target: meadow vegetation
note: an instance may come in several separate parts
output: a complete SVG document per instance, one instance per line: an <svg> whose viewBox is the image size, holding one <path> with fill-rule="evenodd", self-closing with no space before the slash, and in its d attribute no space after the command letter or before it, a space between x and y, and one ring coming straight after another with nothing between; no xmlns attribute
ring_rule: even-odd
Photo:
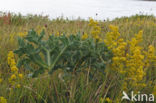
<svg viewBox="0 0 156 103"><path fill-rule="evenodd" d="M32 15L22 16L21 14L5 13L1 13L0 16L0 103L123 103L131 103L128 101L121 101L123 91L130 93L131 91L149 94L153 93L156 98L156 17L145 15L138 15L127 17L117 18L113 20L100 21L96 21L90 18L89 21L81 19L71 20L60 18L50 20L48 16L36 15Z"/></svg>

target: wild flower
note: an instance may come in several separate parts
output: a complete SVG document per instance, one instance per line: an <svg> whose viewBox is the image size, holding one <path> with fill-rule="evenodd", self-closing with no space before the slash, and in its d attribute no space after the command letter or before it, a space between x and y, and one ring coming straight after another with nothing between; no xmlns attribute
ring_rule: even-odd
<svg viewBox="0 0 156 103"><path fill-rule="evenodd" d="M88 38L88 33L87 35L86 33L82 35L82 40L84 40Z"/></svg>
<svg viewBox="0 0 156 103"><path fill-rule="evenodd" d="M11 67L11 71L14 72L18 72L18 69L15 65Z"/></svg>
<svg viewBox="0 0 156 103"><path fill-rule="evenodd" d="M111 99L107 97L105 101L108 103L112 103L112 100Z"/></svg>
<svg viewBox="0 0 156 103"><path fill-rule="evenodd" d="M10 66L11 74L10 78L9 79L9 83L10 83L12 87L19 87L21 86L17 86L15 85L20 85L19 82L20 84L20 80L18 80L23 78L23 74L22 74L18 72L18 67L17 69L16 63L14 58L14 54L13 51L10 51L8 54L8 65Z"/></svg>
<svg viewBox="0 0 156 103"><path fill-rule="evenodd" d="M0 97L0 103L7 103L7 101L4 97Z"/></svg>
<svg viewBox="0 0 156 103"><path fill-rule="evenodd" d="M18 74L19 78L23 79L21 78L23 78L23 74L19 73L21 74Z"/></svg>
<svg viewBox="0 0 156 103"><path fill-rule="evenodd" d="M18 36L22 37L25 37L27 34L27 32L20 32L19 31Z"/></svg>
<svg viewBox="0 0 156 103"><path fill-rule="evenodd" d="M16 33L14 32L9 35L10 37L9 36L9 41L10 43L14 43L15 41L15 39Z"/></svg>
<svg viewBox="0 0 156 103"><path fill-rule="evenodd" d="M12 74L10 78L11 81L16 79L16 75L14 74Z"/></svg>
<svg viewBox="0 0 156 103"><path fill-rule="evenodd" d="M1 77L0 79L0 83L2 83L3 79Z"/></svg>
<svg viewBox="0 0 156 103"><path fill-rule="evenodd" d="M93 38L97 41L102 41L99 35L101 33L101 29L99 25L98 27L98 22L93 20L94 19L90 18L88 26L89 25L91 27L92 27L91 33Z"/></svg>
<svg viewBox="0 0 156 103"><path fill-rule="evenodd" d="M18 84L17 83L16 88L21 88L21 86L22 85Z"/></svg>
<svg viewBox="0 0 156 103"><path fill-rule="evenodd" d="M14 54L11 50L8 54L8 65L12 65L11 64L14 57Z"/></svg>
<svg viewBox="0 0 156 103"><path fill-rule="evenodd" d="M107 98L103 99L105 98L100 98L100 103L112 103L112 101L108 96Z"/></svg>
<svg viewBox="0 0 156 103"><path fill-rule="evenodd" d="M112 63L111 66L112 70L114 70L118 72L121 76L122 78L124 75L124 79L125 83L123 83L125 90L127 86L135 87L135 89L139 89L146 86L145 83L142 82L144 77L146 76L146 71L145 71L147 67L145 64L145 60L146 61L148 65L150 60L155 61L154 47L153 46L149 46L149 50L147 52L143 50L143 49L140 45L140 44L143 40L142 36L143 32L144 31L141 31L137 34L135 34L135 38L134 36L130 41L124 41L124 39L120 37L120 33L118 31L118 27L111 25L109 27L111 30L111 32L108 32L105 37L104 42L107 44L108 48L112 50L114 55L112 59Z"/></svg>
<svg viewBox="0 0 156 103"><path fill-rule="evenodd" d="M54 35L59 36L60 36L60 33L58 32Z"/></svg>

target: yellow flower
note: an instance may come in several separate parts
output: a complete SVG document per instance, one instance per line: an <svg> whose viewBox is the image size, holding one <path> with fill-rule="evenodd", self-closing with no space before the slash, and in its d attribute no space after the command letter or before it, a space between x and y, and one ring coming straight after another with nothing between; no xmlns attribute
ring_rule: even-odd
<svg viewBox="0 0 156 103"><path fill-rule="evenodd" d="M138 42L141 42L143 40L142 35L143 35L143 31L141 31L143 30L139 31L139 33L135 35L136 38Z"/></svg>
<svg viewBox="0 0 156 103"><path fill-rule="evenodd" d="M1 79L0 77L0 84L3 80L2 77Z"/></svg>
<svg viewBox="0 0 156 103"><path fill-rule="evenodd" d="M14 57L14 55L13 51L9 51L8 56L8 64L11 65L11 62Z"/></svg>
<svg viewBox="0 0 156 103"><path fill-rule="evenodd" d="M90 18L89 22L89 26L92 27L91 31L92 37L96 40L98 40L98 42L102 42L102 40L99 35L101 33L101 29L99 25L98 27L98 22L93 20L93 19Z"/></svg>
<svg viewBox="0 0 156 103"><path fill-rule="evenodd" d="M89 26L94 26L98 24L98 23L91 18L89 20Z"/></svg>
<svg viewBox="0 0 156 103"><path fill-rule="evenodd" d="M57 31L56 36L60 36L60 33L58 32Z"/></svg>
<svg viewBox="0 0 156 103"><path fill-rule="evenodd" d="M118 31L118 27L111 25L108 27L112 30L111 31L107 33L104 41L108 47L108 48L112 50L114 56L113 56L112 60L111 69L123 76L124 76L124 79L126 86L130 86L135 88L136 89L140 89L140 87L144 87L145 86L144 83L141 83L144 78L146 74L145 68L147 68L147 64L149 65L150 62L149 61L153 62L154 65L155 59L154 61L155 56L154 52L155 48L153 46L149 46L149 48L148 52L144 52L142 46L141 48L140 43L143 39L142 37L143 31L141 31L137 34L135 34L135 38L134 36L130 41L124 42L124 39L120 37L120 33ZM126 87L124 86L124 88L128 88Z"/></svg>
<svg viewBox="0 0 156 103"><path fill-rule="evenodd" d="M10 67L12 73L9 79L9 83L11 84L11 88L12 87L20 88L20 84L17 83L20 83L22 78L23 78L23 74L21 74L18 72L18 68L16 67L16 63L14 58L14 54L11 50L8 55L8 63ZM19 80L19 81L18 82L18 80ZM18 85L17 86L17 84L18 84Z"/></svg>
<svg viewBox="0 0 156 103"><path fill-rule="evenodd" d="M12 74L10 78L11 80L15 80L16 79L16 75L14 74Z"/></svg>
<svg viewBox="0 0 156 103"><path fill-rule="evenodd" d="M11 69L12 72L18 72L18 68L16 66L12 66Z"/></svg>
<svg viewBox="0 0 156 103"><path fill-rule="evenodd" d="M27 34L27 32L20 32L19 31L18 36L22 37L25 37Z"/></svg>
<svg viewBox="0 0 156 103"><path fill-rule="evenodd" d="M88 38L88 33L87 35L86 33L82 35L82 40L84 40Z"/></svg>
<svg viewBox="0 0 156 103"><path fill-rule="evenodd" d="M10 67L14 66L15 65L16 65L15 59L11 59Z"/></svg>
<svg viewBox="0 0 156 103"><path fill-rule="evenodd" d="M109 25L109 28L114 32L118 32L118 27L113 25Z"/></svg>
<svg viewBox="0 0 156 103"><path fill-rule="evenodd" d="M107 97L106 100L107 103L112 103L112 100L111 99Z"/></svg>
<svg viewBox="0 0 156 103"><path fill-rule="evenodd" d="M0 103L7 103L7 101L4 97L0 97Z"/></svg>
<svg viewBox="0 0 156 103"><path fill-rule="evenodd" d="M19 74L18 76L22 79L23 78L23 74Z"/></svg>
<svg viewBox="0 0 156 103"><path fill-rule="evenodd" d="M18 84L17 83L16 88L21 88L21 86L22 85Z"/></svg>
<svg viewBox="0 0 156 103"><path fill-rule="evenodd" d="M99 40L101 38L97 35L93 36L94 39Z"/></svg>
<svg viewBox="0 0 156 103"><path fill-rule="evenodd" d="M9 57L14 58L14 54L13 51L9 51L8 56Z"/></svg>

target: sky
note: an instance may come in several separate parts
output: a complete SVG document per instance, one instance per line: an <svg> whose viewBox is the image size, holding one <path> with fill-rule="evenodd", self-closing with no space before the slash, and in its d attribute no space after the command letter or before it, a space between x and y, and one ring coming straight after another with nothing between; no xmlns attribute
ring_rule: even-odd
<svg viewBox="0 0 156 103"><path fill-rule="evenodd" d="M156 2L137 1L131 0L2 0L0 4L0 11L8 11L16 13L22 13L23 15L30 14L36 14L49 15L51 18L55 18L63 15L64 17L75 18L79 17L79 16L83 18L94 17L98 19L115 18L115 17L128 16L140 13L140 12L145 13L152 14L156 14ZM95 15L98 14L98 16Z"/></svg>

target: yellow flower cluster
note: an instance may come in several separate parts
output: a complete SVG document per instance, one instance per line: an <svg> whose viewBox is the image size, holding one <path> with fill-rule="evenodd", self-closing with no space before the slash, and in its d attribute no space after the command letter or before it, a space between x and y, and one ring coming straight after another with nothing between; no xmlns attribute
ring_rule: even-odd
<svg viewBox="0 0 156 103"><path fill-rule="evenodd" d="M154 46L150 45L148 48L148 51L143 53L146 55L147 55L146 64L147 67L149 67L149 65L153 63L155 68L156 66L156 61L155 50Z"/></svg>
<svg viewBox="0 0 156 103"><path fill-rule="evenodd" d="M14 39L16 35L16 33L12 33L8 36L11 36L9 37L10 41L9 39L10 43L14 43L15 39Z"/></svg>
<svg viewBox="0 0 156 103"><path fill-rule="evenodd" d="M0 103L7 103L7 101L4 97L0 97Z"/></svg>
<svg viewBox="0 0 156 103"><path fill-rule="evenodd" d="M108 45L109 49L112 49L115 48L117 46L117 40L118 40L118 43L122 43L123 42L123 39L119 39L120 33L118 32L118 27L111 25L109 27L111 29L111 32L107 32L107 34L106 34L107 36L105 38L104 41L106 43L106 45ZM118 39L119 39L119 40Z"/></svg>
<svg viewBox="0 0 156 103"><path fill-rule="evenodd" d="M144 70L145 66L144 63L145 55L143 55L143 49L140 45L139 47L139 43L142 41L142 37L143 31L140 31L139 33L135 35L135 37L130 40L132 41L129 41L129 53L126 54L127 61L126 62L126 70L127 68L126 72L128 73L126 73L129 78L127 78L127 82L128 81L130 82L128 83L134 87L140 87L144 86L142 87L147 86L143 83L138 83L143 80L143 78L146 74L146 72Z"/></svg>
<svg viewBox="0 0 156 103"><path fill-rule="evenodd" d="M112 103L112 100L111 99L107 97L106 99L102 98L100 99L100 103Z"/></svg>
<svg viewBox="0 0 156 103"><path fill-rule="evenodd" d="M63 35L63 34L57 31L55 34L55 36L59 36Z"/></svg>
<svg viewBox="0 0 156 103"><path fill-rule="evenodd" d="M112 103L112 100L111 99L107 97L106 100L107 103Z"/></svg>
<svg viewBox="0 0 156 103"><path fill-rule="evenodd" d="M18 68L16 67L16 63L14 58L14 54L13 51L10 51L8 54L8 64L10 67L12 75L10 76L9 81L13 87L15 87L19 88L20 86L19 81L23 78L23 74L21 74L18 72Z"/></svg>
<svg viewBox="0 0 156 103"><path fill-rule="evenodd" d="M102 41L102 40L99 35L101 33L101 29L99 25L98 27L98 22L93 20L91 17L89 21L89 26L92 27L91 33L93 38L98 41Z"/></svg>
<svg viewBox="0 0 156 103"><path fill-rule="evenodd" d="M19 31L18 36L22 37L25 37L27 34L27 32L20 32Z"/></svg>
<svg viewBox="0 0 156 103"><path fill-rule="evenodd" d="M0 74L0 83L2 83L3 79L1 77L1 72Z"/></svg>
<svg viewBox="0 0 156 103"><path fill-rule="evenodd" d="M113 55L114 55L112 59L113 61L112 65L111 66L112 69L115 70L116 70L122 74L125 73L124 65L126 61L126 59L125 55L126 51L125 52L127 45L126 41L125 43L124 40L122 38L118 38L120 37L120 33L118 32L118 28L116 26L110 25L109 27L111 30L112 31L107 33L105 38L104 41L110 50L111 49L113 51Z"/></svg>
<svg viewBox="0 0 156 103"><path fill-rule="evenodd" d="M82 35L82 40L84 40L88 38L88 34L86 33Z"/></svg>
<svg viewBox="0 0 156 103"><path fill-rule="evenodd" d="M0 77L0 84L3 80L2 77L1 79Z"/></svg>
<svg viewBox="0 0 156 103"><path fill-rule="evenodd" d="M112 69L118 72L122 78L123 80L123 77L125 82L123 83L124 87L122 88L126 89L128 87L126 86L134 87L137 89L141 88L142 87L146 86L143 82L142 84L143 78L146 74L146 70L147 66L145 65L150 63L150 61L155 62L155 58L154 50L155 50L153 46L149 46L149 49L146 53L140 45L140 43L143 39L142 38L143 31L141 31L133 37L130 41L126 42L125 42L123 38L120 37L120 33L118 31L118 27L111 25L109 27L111 30L111 32L108 32L106 36L104 41L109 48L110 49L112 50L114 55L112 59L111 69ZM144 62L146 61L147 63Z"/></svg>

